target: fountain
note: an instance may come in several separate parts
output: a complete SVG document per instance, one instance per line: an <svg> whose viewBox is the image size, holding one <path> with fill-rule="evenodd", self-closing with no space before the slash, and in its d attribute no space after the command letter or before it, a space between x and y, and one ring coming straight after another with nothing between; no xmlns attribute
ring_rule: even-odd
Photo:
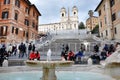
<svg viewBox="0 0 120 80"><path fill-rule="evenodd" d="M51 58L51 51L48 50L47 56L47 60L45 61L29 60L25 61L25 62L27 66L11 67L12 68L7 67L3 68L0 69L0 80L115 80L113 79L109 76L104 75L103 70L104 69L100 67L100 64L99 67L95 65L92 65L92 63L90 59L88 61L89 65L76 65L70 66L74 63L71 61L52 61ZM61 69L57 68L56 70L56 67L60 67ZM67 67L65 68L61 68L62 67ZM113 71L111 73L115 71L113 69ZM41 69L42 66L42 71ZM12 72L13 70L13 74ZM107 68L107 65L106 66ZM28 67L29 66L31 67ZM60 71L61 70L63 71Z"/></svg>
<svg viewBox="0 0 120 80"><path fill-rule="evenodd" d="M120 46L118 46L117 50L111 55L106 59L105 64L105 73L108 74L117 80L119 80L120 78Z"/></svg>
<svg viewBox="0 0 120 80"><path fill-rule="evenodd" d="M51 49L49 49L47 53L47 61L35 61L27 60L26 63L28 66L37 67L38 67L42 66L43 76L42 75L42 80L57 80L55 72L55 68L58 67L64 67L71 66L73 63L73 61L51 61L51 52L52 54Z"/></svg>
<svg viewBox="0 0 120 80"><path fill-rule="evenodd" d="M27 60L26 63L28 66L37 67L38 67L42 66L43 76L42 75L42 80L57 80L55 72L55 68L58 67L65 67L70 66L74 63L71 61L33 61Z"/></svg>
<svg viewBox="0 0 120 80"><path fill-rule="evenodd" d="M51 56L50 55L46 57L50 57L45 61L29 60L25 61L25 62L27 66L11 67L6 67L0 68L0 80L115 80L109 76L107 76L102 73L103 71L103 70L98 68L101 68L93 65L90 66L86 65L76 65L70 66L74 63L71 61L49 61L51 60ZM56 67L60 67L56 70L55 72ZM42 71L41 69L42 66ZM63 67L65 68L60 68ZM31 67L28 67L29 66Z"/></svg>

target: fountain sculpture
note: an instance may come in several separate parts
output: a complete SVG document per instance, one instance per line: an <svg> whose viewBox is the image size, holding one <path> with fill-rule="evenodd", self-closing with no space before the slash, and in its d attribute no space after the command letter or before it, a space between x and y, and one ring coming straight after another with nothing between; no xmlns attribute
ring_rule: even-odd
<svg viewBox="0 0 120 80"><path fill-rule="evenodd" d="M105 73L108 74L114 78L118 80L120 79L120 47L119 45L115 52L106 59L105 64Z"/></svg>
<svg viewBox="0 0 120 80"><path fill-rule="evenodd" d="M71 66L73 63L73 61L51 61L51 50L49 49L47 53L47 61L37 61L31 60L27 60L26 63L28 66L36 67L40 67L41 65L43 73L42 78L42 80L57 80L57 78L55 72L55 68L58 67L64 67Z"/></svg>

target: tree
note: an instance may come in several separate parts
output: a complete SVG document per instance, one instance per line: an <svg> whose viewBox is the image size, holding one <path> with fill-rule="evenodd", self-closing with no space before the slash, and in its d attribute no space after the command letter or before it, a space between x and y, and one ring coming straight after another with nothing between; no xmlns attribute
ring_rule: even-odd
<svg viewBox="0 0 120 80"><path fill-rule="evenodd" d="M96 25L92 31L90 32L93 34L99 34L99 25Z"/></svg>
<svg viewBox="0 0 120 80"><path fill-rule="evenodd" d="M85 29L85 26L83 22L80 22L78 26L78 29Z"/></svg>

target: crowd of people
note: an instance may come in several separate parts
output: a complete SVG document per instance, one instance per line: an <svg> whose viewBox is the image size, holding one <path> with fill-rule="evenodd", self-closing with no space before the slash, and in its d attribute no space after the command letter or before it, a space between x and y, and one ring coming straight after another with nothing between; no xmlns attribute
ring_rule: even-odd
<svg viewBox="0 0 120 80"><path fill-rule="evenodd" d="M62 46L62 50L61 55L62 60L67 60L74 61L79 57L80 59L83 55L83 50L82 52L83 49L79 51L79 52L75 54L72 50L69 50L69 47L67 43L65 47L65 45Z"/></svg>
<svg viewBox="0 0 120 80"><path fill-rule="evenodd" d="M3 63L4 59L8 59L10 55L11 56L16 56L18 53L18 58L23 58L24 56L28 58L26 59L33 60L40 60L40 55L39 51L37 51L36 52L35 47L36 49L35 44L29 43L27 47L25 43L20 43L22 44L16 45L9 44L8 48L6 50L6 45L4 44L0 44L0 66L2 66L2 61ZM99 48L101 47L97 44L92 48L94 49L93 54L89 53L92 54L88 57L92 59L93 63L98 63L102 60L104 60L108 57L114 52L115 52L117 48L120 44L120 43L117 42L116 44L105 44L101 52ZM81 60L81 58L85 56L84 53L85 49L82 45L80 49L77 53L75 53L71 50L69 48L68 44L64 45L62 45L62 47L61 56L62 60L68 60L72 61Z"/></svg>
<svg viewBox="0 0 120 80"><path fill-rule="evenodd" d="M95 64L99 64L101 60L104 60L108 57L114 52L115 52L118 46L119 44L120 46L120 43L117 42L116 44L105 44L103 48L102 47L102 51L100 51L100 46L97 44L93 47L94 51L93 49L93 54L90 53L90 57L89 55L88 58L91 58L94 65ZM81 58L85 56L84 53L85 49L84 49L81 47L79 51L76 53L75 53L71 50L69 50L69 46L68 45L64 46L66 45L63 45L62 52L61 51L61 56L62 60L66 60L75 61L79 59L80 61L81 59Z"/></svg>
<svg viewBox="0 0 120 80"><path fill-rule="evenodd" d="M94 52L95 54L91 55L91 59L92 58L94 63L101 62L99 61L104 60L108 57L113 53L115 52L118 46L119 44L120 46L120 43L117 42L116 44L105 44L103 48L102 47L102 51L99 51L99 46L97 45L94 46ZM96 54L98 53L100 53L100 55Z"/></svg>
<svg viewBox="0 0 120 80"><path fill-rule="evenodd" d="M36 48L35 45L36 44L29 43L28 45L22 42L22 43L16 45L15 43L14 45L12 44L7 45L7 48L5 44L0 44L0 66L2 66L2 64L5 59L9 59L10 56L18 56L18 58L24 58L24 56L28 59L32 60L35 59L40 60L40 53L34 49ZM34 56L33 54L34 52Z"/></svg>

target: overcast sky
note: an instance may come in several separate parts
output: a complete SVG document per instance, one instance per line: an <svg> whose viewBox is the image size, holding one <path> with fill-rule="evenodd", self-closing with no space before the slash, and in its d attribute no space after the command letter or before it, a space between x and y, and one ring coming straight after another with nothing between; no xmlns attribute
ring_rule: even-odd
<svg viewBox="0 0 120 80"><path fill-rule="evenodd" d="M39 24L55 23L60 21L60 9L63 7L65 7L67 10L69 6L69 11L71 11L73 6L77 6L79 13L78 11L79 22L81 22L81 21L85 23L86 19L90 16L88 16L88 12L89 10L93 10L93 12L101 0L30 0L31 3L36 5L36 6L42 15L42 16L39 17ZM94 15L97 16L97 12L95 12Z"/></svg>

